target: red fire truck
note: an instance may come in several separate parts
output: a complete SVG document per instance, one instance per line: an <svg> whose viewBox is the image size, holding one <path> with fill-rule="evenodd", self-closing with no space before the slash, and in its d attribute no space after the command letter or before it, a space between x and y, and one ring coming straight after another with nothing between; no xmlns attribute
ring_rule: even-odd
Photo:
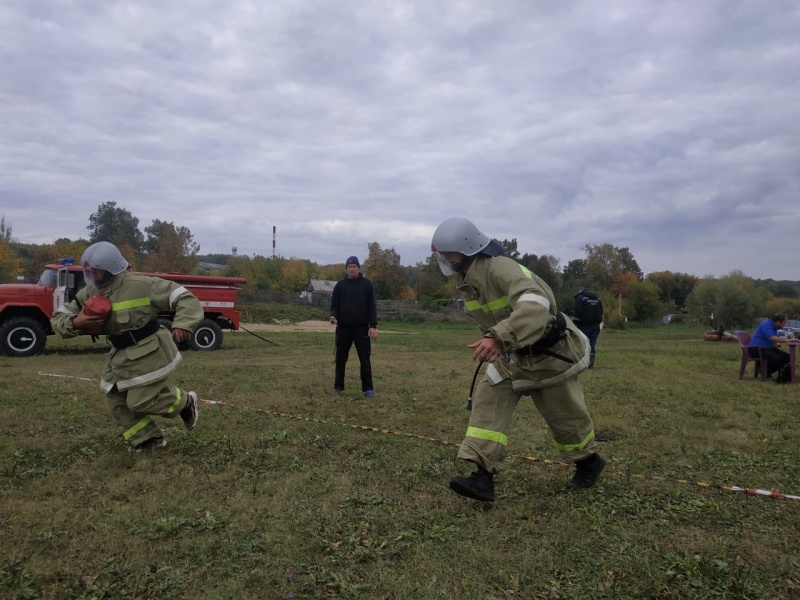
<svg viewBox="0 0 800 600"><path fill-rule="evenodd" d="M64 303L71 301L85 284L81 267L67 258L59 263L46 265L36 284L0 284L0 353L11 356L24 357L40 353L46 345L46 336L54 334L50 322L51 315ZM216 350L222 345L222 329L239 330L240 314L237 308L237 290L247 282L246 278L189 275L170 273L139 273L177 282L189 289L199 300L204 310L204 318L193 333L188 345L192 350ZM157 316L164 327L170 327L174 313L162 313Z"/></svg>

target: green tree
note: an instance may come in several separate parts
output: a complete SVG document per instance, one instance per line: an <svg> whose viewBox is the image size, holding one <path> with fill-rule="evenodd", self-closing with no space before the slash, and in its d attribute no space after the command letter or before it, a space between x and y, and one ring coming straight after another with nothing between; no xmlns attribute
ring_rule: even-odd
<svg viewBox="0 0 800 600"><path fill-rule="evenodd" d="M399 254L392 248L382 249L378 242L368 243L368 256L363 265L365 271L373 282L377 299L400 299L408 297L405 268L401 266Z"/></svg>
<svg viewBox="0 0 800 600"><path fill-rule="evenodd" d="M698 277L683 273L674 273L670 271L650 272L645 279L653 283L659 287L659 300L666 305L671 305L677 308L684 308L689 295L698 281Z"/></svg>
<svg viewBox="0 0 800 600"><path fill-rule="evenodd" d="M390 289L387 283L382 280L378 278L374 278L376 279L372 279L375 295L377 300L387 300L392 298Z"/></svg>
<svg viewBox="0 0 800 600"><path fill-rule="evenodd" d="M646 281L642 282L635 279L628 284L628 294L625 305L630 317L632 321L645 322L650 321L658 317L662 311L663 306L659 299L659 287L653 283Z"/></svg>
<svg viewBox="0 0 800 600"><path fill-rule="evenodd" d="M621 248L616 248L618 258L620 266L620 271L623 273L631 273L636 276L637 280L642 281L643 279L643 273L628 247L623 247Z"/></svg>
<svg viewBox="0 0 800 600"><path fill-rule="evenodd" d="M136 255L142 251L144 236L138 228L139 220L128 211L122 208L117 208L116 202L105 202L98 206L98 210L89 217L89 224L87 228L90 233L89 240L91 244L100 241L108 241L116 245L121 251L123 247L130 247Z"/></svg>
<svg viewBox="0 0 800 600"><path fill-rule="evenodd" d="M6 221L3 214L0 218L0 242L3 242L7 244L13 242L12 227L11 223Z"/></svg>
<svg viewBox="0 0 800 600"><path fill-rule="evenodd" d="M417 297L423 308L427 308L430 300L449 298L453 298L457 293L452 282L442 273L435 254L431 254L425 263L418 263L419 271L417 283ZM428 299L423 303L423 298Z"/></svg>
<svg viewBox="0 0 800 600"><path fill-rule="evenodd" d="M546 254L539 256L532 254L525 253L517 260L547 283L550 288L556 293L561 290L563 283L563 279L560 270L559 259L551 255Z"/></svg>
<svg viewBox="0 0 800 600"><path fill-rule="evenodd" d="M764 316L766 304L771 295L767 290L756 288L752 280L748 278L740 271L735 271L719 279L709 278L701 279L687 298L687 308L691 317L698 322L707 324L716 331L720 338L725 330L734 328L751 329L759 316Z"/></svg>
<svg viewBox="0 0 800 600"><path fill-rule="evenodd" d="M585 265L586 261L583 259L575 259L570 261L565 267L563 273L563 277L565 281L575 282L580 281L585 277Z"/></svg>
<svg viewBox="0 0 800 600"><path fill-rule="evenodd" d="M518 243L516 238L509 240L498 240L505 250L504 255L516 261L520 261L521 257L520 253L518 249Z"/></svg>
<svg viewBox="0 0 800 600"><path fill-rule="evenodd" d="M800 282L783 280L778 281L771 279L764 280L755 280L755 286L765 288L771 292L775 297L796 298L800 297Z"/></svg>
<svg viewBox="0 0 800 600"><path fill-rule="evenodd" d="M190 230L182 226L176 226L171 222L162 221L155 219L145 230L147 237L143 244L143 248L146 255L145 269L154 272L172 272L191 273L197 266L196 256L200 247L194 241Z"/></svg>

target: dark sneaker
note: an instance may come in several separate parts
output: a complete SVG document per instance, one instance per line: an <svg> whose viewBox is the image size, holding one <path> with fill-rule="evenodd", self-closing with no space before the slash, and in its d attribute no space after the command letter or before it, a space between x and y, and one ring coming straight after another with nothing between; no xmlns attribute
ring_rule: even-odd
<svg viewBox="0 0 800 600"><path fill-rule="evenodd" d="M332 390L331 394L334 395L339 395L342 391L343 390L337 387L334 387Z"/></svg>
<svg viewBox="0 0 800 600"><path fill-rule="evenodd" d="M568 482L567 487L570 489L583 489L592 487L597 481L601 472L605 465L605 461L603 457L596 452L590 456L582 460L576 462L576 472L572 479Z"/></svg>
<svg viewBox="0 0 800 600"><path fill-rule="evenodd" d="M166 438L159 436L157 437L149 438L140 444L136 446L128 446L128 452L141 452L164 447L167 445Z"/></svg>
<svg viewBox="0 0 800 600"><path fill-rule="evenodd" d="M491 502L495 500L493 477L489 472L480 467L468 477L457 475L452 476L450 482L450 488L455 492L460 495L480 501Z"/></svg>
<svg viewBox="0 0 800 600"><path fill-rule="evenodd" d="M776 384L783 384L791 382L791 374L790 365L785 365L779 372L777 377L775 381Z"/></svg>
<svg viewBox="0 0 800 600"><path fill-rule="evenodd" d="M368 398L375 398L378 396L377 395L374 391L370 389L371 390L367 390L364 392L364 396Z"/></svg>
<svg viewBox="0 0 800 600"><path fill-rule="evenodd" d="M195 426L199 418L199 414L196 392L190 391L187 395L187 401L185 407L181 410L180 415L187 430L192 430Z"/></svg>

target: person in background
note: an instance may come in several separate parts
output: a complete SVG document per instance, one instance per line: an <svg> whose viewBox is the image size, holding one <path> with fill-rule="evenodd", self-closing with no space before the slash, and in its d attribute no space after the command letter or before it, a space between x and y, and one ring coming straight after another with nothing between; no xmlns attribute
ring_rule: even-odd
<svg viewBox="0 0 800 600"><path fill-rule="evenodd" d="M61 306L53 315L51 321L54 331L64 338L86 335L106 335L111 348L98 385L104 390L113 420L123 428L123 439L130 444L128 449L138 451L164 447L167 441L152 416L171 418L180 416L187 430L194 429L198 419L197 394L169 384L168 378L182 359L176 343L187 341L203 316L203 309L196 297L184 287L174 282L129 272L129 265L115 245L102 241L88 246L81 259L86 283L73 300ZM157 313L170 311L175 314L171 331L159 325Z"/></svg>
<svg viewBox="0 0 800 600"><path fill-rule="evenodd" d="M579 291L574 297L575 300L573 314L573 321L584 335L586 335L590 343L590 361L589 368L593 368L595 359L596 347L596 342L601 330L601 326L603 319L603 305L596 293L591 291L585 287L580 287Z"/></svg>
<svg viewBox="0 0 800 600"><path fill-rule="evenodd" d="M345 389L345 370L351 346L354 345L360 362L360 375L363 395L369 398L375 398L372 374L371 357L371 342L378 338L376 297L372 282L360 272L360 264L357 256L350 256L346 261L346 276L337 282L332 293L330 312L330 323L336 325L335 342L335 379L332 394L337 395Z"/></svg>
<svg viewBox="0 0 800 600"><path fill-rule="evenodd" d="M503 254L503 246L480 232L474 224L465 218L453 217L440 224L432 237L432 250L444 276L456 275L456 288L465 296L467 312L478 324L482 336L469 346L473 361L490 363L475 389L466 436L459 449L458 458L478 467L469 477L454 475L450 481L450 488L460 495L482 501L494 501L495 495L493 479L506 455L509 432L515 407L522 395L530 395L548 427L556 445L565 459L576 464L575 474L566 486L571 489L590 488L596 483L605 464L605 459L595 451L595 429L586 406L578 374L589 366L589 344L573 323L558 311L553 293L546 283L526 268Z"/></svg>
<svg viewBox="0 0 800 600"><path fill-rule="evenodd" d="M759 347L763 356L767 361L767 371L766 378L770 378L774 372L779 371L776 383L781 384L791 381L790 364L790 354L778 349L777 344L790 342L793 338L778 336L778 329L785 327L788 319L784 313L776 313L770 319L766 319L759 324L750 340L749 355L754 358L758 357Z"/></svg>

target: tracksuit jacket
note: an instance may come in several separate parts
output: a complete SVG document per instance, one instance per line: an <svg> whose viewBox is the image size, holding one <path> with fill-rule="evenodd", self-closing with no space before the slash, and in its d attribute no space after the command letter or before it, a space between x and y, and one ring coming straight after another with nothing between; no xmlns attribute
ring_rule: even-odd
<svg viewBox="0 0 800 600"><path fill-rule="evenodd" d="M360 272L356 278L345 277L337 282L332 293L330 314L336 318L339 324L350 326L367 325L372 328L377 327L377 314L375 293L373 283Z"/></svg>

